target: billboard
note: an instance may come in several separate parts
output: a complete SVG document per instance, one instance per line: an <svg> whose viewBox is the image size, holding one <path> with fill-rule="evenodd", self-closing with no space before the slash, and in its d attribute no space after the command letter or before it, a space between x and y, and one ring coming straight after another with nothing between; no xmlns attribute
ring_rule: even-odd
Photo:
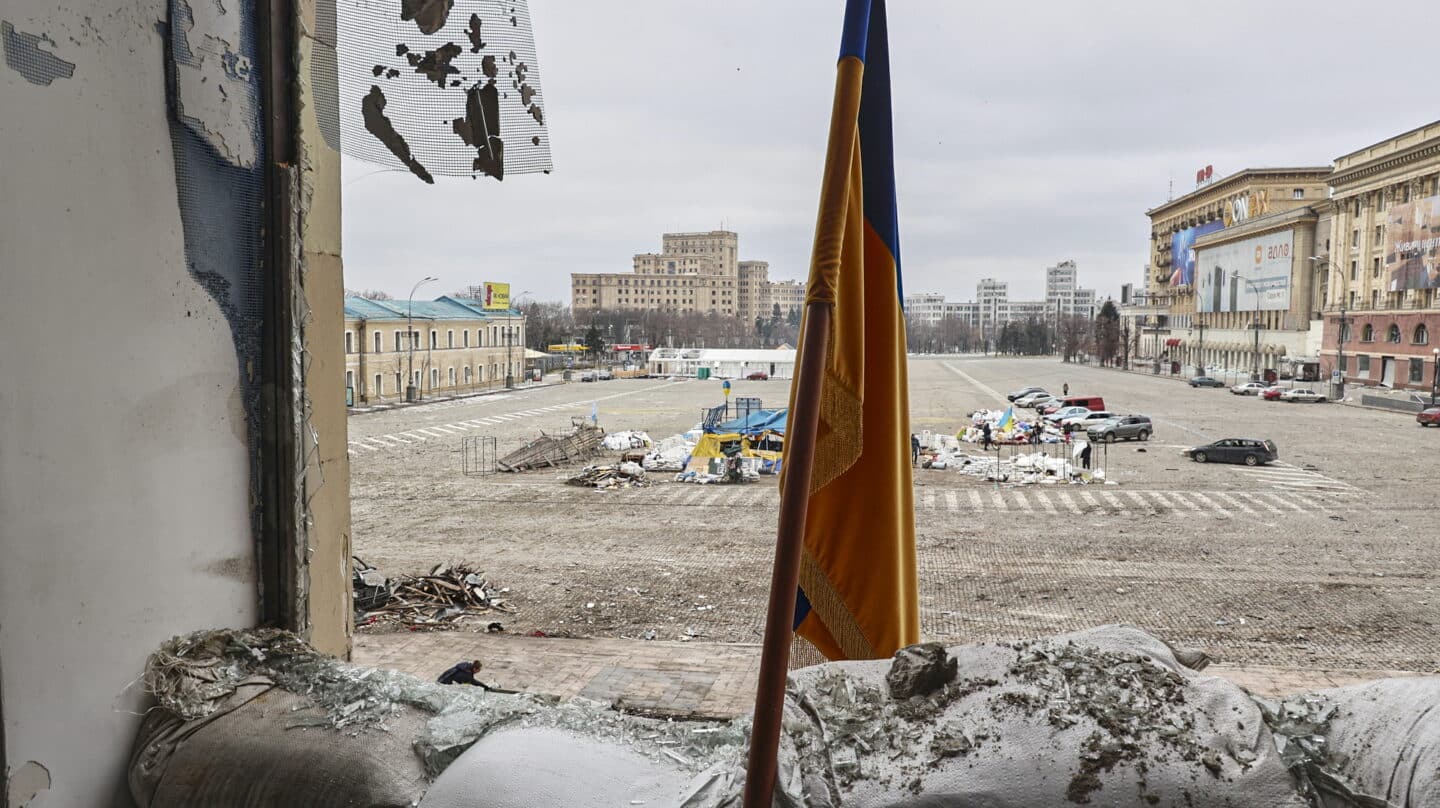
<svg viewBox="0 0 1440 808"><path fill-rule="evenodd" d="M1286 230L1201 249L1196 260L1196 294L1198 310L1204 313L1288 310L1290 306L1292 266L1294 255L1294 231Z"/></svg>
<svg viewBox="0 0 1440 808"><path fill-rule="evenodd" d="M1173 271L1169 282L1170 286L1186 286L1194 283L1195 258L1194 243L1198 237L1220 230L1225 226L1222 220L1215 220L1197 226L1179 231L1173 234L1171 256Z"/></svg>
<svg viewBox="0 0 1440 808"><path fill-rule="evenodd" d="M506 283L500 283L484 282L482 303L485 310L501 310L510 308L510 285Z"/></svg>
<svg viewBox="0 0 1440 808"><path fill-rule="evenodd" d="M1430 196L1395 205L1385 212L1385 226L1383 252L1389 291L1397 291L1440 287L1440 269L1436 266L1440 255L1440 236L1436 232L1440 227L1440 196Z"/></svg>

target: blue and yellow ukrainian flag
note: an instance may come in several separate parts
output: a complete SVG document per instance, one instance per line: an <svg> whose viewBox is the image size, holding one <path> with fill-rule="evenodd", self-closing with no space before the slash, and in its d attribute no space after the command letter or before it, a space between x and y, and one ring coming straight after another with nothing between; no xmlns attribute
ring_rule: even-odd
<svg viewBox="0 0 1440 808"><path fill-rule="evenodd" d="M807 302L834 305L823 375L820 420L806 520L795 629L830 659L881 658L918 641L919 625L908 410L906 350L893 161L889 64L884 0L848 0L807 298Z"/></svg>

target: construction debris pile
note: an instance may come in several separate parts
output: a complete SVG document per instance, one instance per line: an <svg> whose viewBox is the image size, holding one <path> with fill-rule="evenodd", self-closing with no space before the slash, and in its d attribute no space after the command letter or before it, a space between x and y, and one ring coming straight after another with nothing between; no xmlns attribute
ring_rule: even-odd
<svg viewBox="0 0 1440 808"><path fill-rule="evenodd" d="M595 465L587 466L578 473L566 480L569 485L592 488L600 490L611 490L623 488L649 487L651 482L645 470L640 464L632 462L622 462L615 465Z"/></svg>
<svg viewBox="0 0 1440 808"><path fill-rule="evenodd" d="M791 672L786 694L775 802L796 808L876 808L901 805L1035 806L1345 808L1440 805L1440 713L1426 708L1440 699L1440 677L1389 679L1302 695L1263 708L1236 684L1197 672L1203 659L1132 627L1108 626L1034 641L950 647L931 644L903 648L893 659L818 665ZM144 719L128 774L131 794L139 808L252 806L254 794L233 783L263 783L267 794L294 795L321 781L335 804L465 808L480 795L505 795L507 804L578 808L595 805L660 805L676 808L734 808L745 778L749 718L724 723L657 720L631 716L587 699L564 701L437 685L393 671L354 667L316 653L292 634L262 629L203 632L172 639L150 657L143 682L158 704ZM534 760L555 761L564 777L535 777Z"/></svg>
<svg viewBox="0 0 1440 808"><path fill-rule="evenodd" d="M1041 450L998 458L995 453L969 453L963 449L959 440L951 436L927 431L919 435L920 444L917 465L925 469L949 469L987 481L1018 485L1115 483L1107 479L1103 469L1084 469L1077 457L1085 444L1081 442L1060 447L1057 453Z"/></svg>
<svg viewBox="0 0 1440 808"><path fill-rule="evenodd" d="M604 430L580 418L572 418L572 431L565 435L550 435L545 433L497 461L497 468L502 471L517 472L557 466L595 457L605 436Z"/></svg>
<svg viewBox="0 0 1440 808"><path fill-rule="evenodd" d="M689 432L672 436L655 443L645 455L641 465L648 471L680 472L684 468L701 435L698 428Z"/></svg>
<svg viewBox="0 0 1440 808"><path fill-rule="evenodd" d="M635 449L647 449L655 444L648 434L642 431L623 431L606 434L600 443L604 449L612 451L623 451Z"/></svg>
<svg viewBox="0 0 1440 808"><path fill-rule="evenodd" d="M462 563L436 565L427 575L388 577L359 558L353 558L353 597L356 627L402 626L414 630L454 630L471 623L483 622L488 626L497 625L493 618L498 613L513 613L505 597L510 589L495 587L485 576L484 572Z"/></svg>
<svg viewBox="0 0 1440 808"><path fill-rule="evenodd" d="M1017 445L1043 443L1061 443L1066 441L1065 434L1058 425L1042 418L1032 421L1021 420L1016 414L1014 406L1003 410L979 410L970 414L968 425L962 428L956 437L967 443L984 443L984 427L987 423L991 428L991 443L1006 445Z"/></svg>

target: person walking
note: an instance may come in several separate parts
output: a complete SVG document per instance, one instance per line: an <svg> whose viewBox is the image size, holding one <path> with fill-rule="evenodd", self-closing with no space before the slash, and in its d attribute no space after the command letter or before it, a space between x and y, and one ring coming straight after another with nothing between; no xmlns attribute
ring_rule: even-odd
<svg viewBox="0 0 1440 808"><path fill-rule="evenodd" d="M911 438L911 445L912 467L918 463L918 456L920 448L920 443L917 435L912 433Z"/></svg>
<svg viewBox="0 0 1440 808"><path fill-rule="evenodd" d="M1080 454L1081 463L1084 470L1091 470L1091 445L1088 441L1082 448Z"/></svg>
<svg viewBox="0 0 1440 808"><path fill-rule="evenodd" d="M1068 397L1069 393L1069 387L1067 382L1062 385L1062 397Z"/></svg>
<svg viewBox="0 0 1440 808"><path fill-rule="evenodd" d="M982 445L982 450L988 451L992 444L992 428L989 422L982 423L982 436L983 440Z"/></svg>

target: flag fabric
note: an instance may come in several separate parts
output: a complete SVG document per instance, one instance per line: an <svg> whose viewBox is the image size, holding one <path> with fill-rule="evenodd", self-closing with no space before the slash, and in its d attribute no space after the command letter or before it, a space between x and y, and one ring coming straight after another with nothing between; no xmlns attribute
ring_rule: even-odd
<svg viewBox="0 0 1440 808"><path fill-rule="evenodd" d="M807 301L834 305L822 375L820 420L808 502L794 629L831 659L881 658L919 640L919 621L909 434L906 346L894 177L887 33L884 0L849 0L846 11ZM796 377L816 369L800 367Z"/></svg>
<svg viewBox="0 0 1440 808"><path fill-rule="evenodd" d="M1010 406L1001 416L996 425L997 430L1003 430L1008 428L1013 425L1014 419L1013 406Z"/></svg>

